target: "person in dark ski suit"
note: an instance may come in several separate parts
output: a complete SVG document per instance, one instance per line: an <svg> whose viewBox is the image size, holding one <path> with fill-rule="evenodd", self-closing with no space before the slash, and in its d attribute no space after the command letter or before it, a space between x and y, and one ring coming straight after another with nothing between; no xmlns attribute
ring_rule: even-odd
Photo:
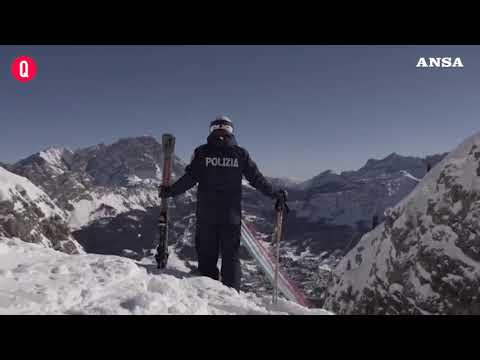
<svg viewBox="0 0 480 360"><path fill-rule="evenodd" d="M282 190L275 191L272 186L262 174L245 149L237 145L233 132L233 123L226 117L222 116L211 122L207 143L196 148L190 163L185 169L185 174L172 185L168 187L160 185L159 196L174 197L179 195L198 184L196 216L196 225L195 244L198 260L198 269L201 275L219 280L219 272L217 264L220 253L222 258L221 275L222 284L240 290L241 274L239 255L241 235L241 222L242 176L246 178L252 186L268 197L277 200L276 207L282 201L286 201L286 192Z"/></svg>

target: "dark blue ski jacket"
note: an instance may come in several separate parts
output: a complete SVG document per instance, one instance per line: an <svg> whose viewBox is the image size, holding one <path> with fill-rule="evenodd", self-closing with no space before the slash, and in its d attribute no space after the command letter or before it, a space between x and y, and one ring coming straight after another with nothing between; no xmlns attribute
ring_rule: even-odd
<svg viewBox="0 0 480 360"><path fill-rule="evenodd" d="M275 193L272 186L261 173L247 151L238 145L233 135L222 135L212 132L207 139L207 144L202 145L195 149L191 162L185 169L185 174L171 186L168 192L170 196L178 196L198 184L196 221L217 224L240 224L241 219L242 180L243 175L252 186L268 197L273 199Z"/></svg>

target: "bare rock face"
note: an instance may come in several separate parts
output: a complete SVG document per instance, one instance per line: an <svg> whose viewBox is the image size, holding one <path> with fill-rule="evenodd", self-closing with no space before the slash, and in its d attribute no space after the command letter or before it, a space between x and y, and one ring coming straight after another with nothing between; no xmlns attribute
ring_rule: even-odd
<svg viewBox="0 0 480 360"><path fill-rule="evenodd" d="M396 206L386 211L384 223L362 237L358 245L343 258L335 269L332 282L329 288L325 306L338 314L480 314L480 296L478 292L480 282L480 133L469 138L432 169L408 196Z"/></svg>

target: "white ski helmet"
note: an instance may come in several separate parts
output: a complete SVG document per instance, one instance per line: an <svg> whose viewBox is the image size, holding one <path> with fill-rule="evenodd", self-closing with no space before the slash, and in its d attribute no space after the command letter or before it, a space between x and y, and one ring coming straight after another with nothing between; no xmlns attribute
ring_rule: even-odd
<svg viewBox="0 0 480 360"><path fill-rule="evenodd" d="M210 133L218 129L222 129L226 131L231 134L233 134L234 129L233 122L227 117L222 115L218 117L210 123Z"/></svg>

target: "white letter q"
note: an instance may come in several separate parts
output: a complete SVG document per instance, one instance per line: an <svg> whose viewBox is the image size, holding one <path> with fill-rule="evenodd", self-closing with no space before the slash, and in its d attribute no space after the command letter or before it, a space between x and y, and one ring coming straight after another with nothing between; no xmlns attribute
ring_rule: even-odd
<svg viewBox="0 0 480 360"><path fill-rule="evenodd" d="M24 78L28 78L29 77L28 68L28 62L24 60L19 63L19 73L20 77Z"/></svg>

